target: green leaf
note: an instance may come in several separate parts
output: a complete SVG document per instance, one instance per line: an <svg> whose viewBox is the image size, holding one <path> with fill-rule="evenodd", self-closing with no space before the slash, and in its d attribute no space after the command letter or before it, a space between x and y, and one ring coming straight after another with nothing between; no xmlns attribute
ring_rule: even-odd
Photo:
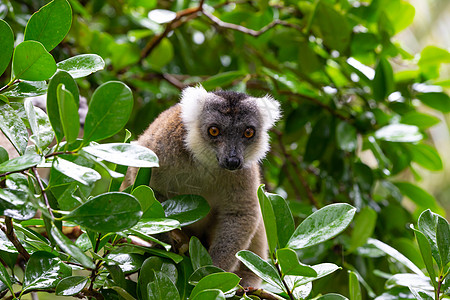
<svg viewBox="0 0 450 300"><path fill-rule="evenodd" d="M125 276L123 272L119 266L115 264L111 265L105 264L105 266L109 273L110 274L115 286L122 287L120 288L125 288L126 285Z"/></svg>
<svg viewBox="0 0 450 300"><path fill-rule="evenodd" d="M445 265L443 263L448 257L441 258L441 252L438 245L437 238L437 233L440 216L434 213L429 209L426 209L419 217L418 222L418 228L425 236L427 238L431 248L432 255L440 268ZM444 225L445 220L440 222ZM440 234L445 233L445 228L444 231ZM442 230L442 225L440 226L441 230Z"/></svg>
<svg viewBox="0 0 450 300"><path fill-rule="evenodd" d="M393 92L394 88L394 77L392 68L389 62L382 56L378 61L375 70L375 75L372 81L372 87L373 95L375 100L380 101L384 100L387 96Z"/></svg>
<svg viewBox="0 0 450 300"><path fill-rule="evenodd" d="M161 41L145 59L145 61L149 66L152 70L161 71L162 68L173 60L174 54L174 49L172 44L168 38L163 38Z"/></svg>
<svg viewBox="0 0 450 300"><path fill-rule="evenodd" d="M149 168L154 167L159 167L158 159L155 153L151 150L145 147L136 144L122 143L111 143L107 144L102 144L84 147L83 151L107 161L117 164L135 167Z"/></svg>
<svg viewBox="0 0 450 300"><path fill-rule="evenodd" d="M412 5L406 1L400 0L395 1L388 1L384 3L384 7L383 11L386 13L389 20L393 26L396 34L397 33L408 27L413 21L415 13L415 9L413 5Z"/></svg>
<svg viewBox="0 0 450 300"><path fill-rule="evenodd" d="M108 263L109 264L115 264L120 267L123 273L126 274L131 274L136 272L140 270L146 258L142 255L133 253L129 254L123 253L113 254L115 253L109 253L105 259Z"/></svg>
<svg viewBox="0 0 450 300"><path fill-rule="evenodd" d="M189 255L191 259L193 270L196 270L204 266L213 265L212 259L211 258L208 252L201 243L200 241L197 237L193 236L192 236L189 243Z"/></svg>
<svg viewBox="0 0 450 300"><path fill-rule="evenodd" d="M58 86L63 83L65 89L71 93L75 102L78 108L79 102L79 93L77 85L72 77L65 71L58 71L52 78L49 83L48 87L47 98L46 106L49 119L55 133L57 141L61 142L64 136L64 131L63 126L61 121L60 110L58 100Z"/></svg>
<svg viewBox="0 0 450 300"><path fill-rule="evenodd" d="M65 277L71 276L72 270L69 266L65 265L61 260L51 253L42 251L37 251L32 254L26 266L23 284L23 291L44 289L55 288L58 282Z"/></svg>
<svg viewBox="0 0 450 300"><path fill-rule="evenodd" d="M13 145L14 147L20 155L23 155L27 146L28 140L28 133L24 123L13 108L9 105L4 103L0 103L0 128L3 133L6 137Z"/></svg>
<svg viewBox="0 0 450 300"><path fill-rule="evenodd" d="M73 143L77 139L80 127L79 117L78 112L78 107L71 92L65 88L64 84L59 84L57 88L57 98L60 118L63 129L64 134L66 138L67 143L69 144Z"/></svg>
<svg viewBox="0 0 450 300"><path fill-rule="evenodd" d="M428 294L426 291L409 286L410 287L408 287L415 298L417 300L431 300L435 299L430 295L429 291Z"/></svg>
<svg viewBox="0 0 450 300"><path fill-rule="evenodd" d="M25 192L20 190L0 189L0 215L4 215L19 220L25 220L30 219L36 214L36 210L30 203L29 195Z"/></svg>
<svg viewBox="0 0 450 300"><path fill-rule="evenodd" d="M3 93L4 96L12 98L23 98L39 96L45 94L47 90L47 86L46 81L25 81L23 80L18 83L14 84L12 87Z"/></svg>
<svg viewBox="0 0 450 300"><path fill-rule="evenodd" d="M149 186L141 185L134 189L131 194L138 199L141 205L143 213L142 219L151 218L164 218L165 214L164 210L160 202L155 198L153 190Z"/></svg>
<svg viewBox="0 0 450 300"><path fill-rule="evenodd" d="M200 280L208 275L221 272L224 272L224 270L212 265L205 265L205 266L197 268L192 274L189 278L189 284L196 285Z"/></svg>
<svg viewBox="0 0 450 300"><path fill-rule="evenodd" d="M326 206L307 217L297 228L291 237L287 245L288 248L296 249L300 249L315 245L325 241L334 237L344 230L345 230L352 220L356 212L356 208L348 204L342 203L337 203Z"/></svg>
<svg viewBox="0 0 450 300"><path fill-rule="evenodd" d="M47 116L40 108L34 107L30 99L26 99L24 102L24 107L28 120L31 130L33 134L30 138L38 147L41 151L50 145L53 140L55 136Z"/></svg>
<svg viewBox="0 0 450 300"><path fill-rule="evenodd" d="M218 87L225 87L231 84L235 81L246 76L246 73L242 71L230 71L228 72L223 72L217 75L212 76L210 77L206 80L202 82L202 86L207 90L211 90Z"/></svg>
<svg viewBox="0 0 450 300"><path fill-rule="evenodd" d="M56 71L56 64L52 55L47 52L41 43L34 41L25 41L16 46L13 56L13 69L15 78L33 81L40 81L49 79Z"/></svg>
<svg viewBox="0 0 450 300"><path fill-rule="evenodd" d="M180 298L178 291L175 285L164 273L157 271L153 271L154 280L150 282L147 286L148 292L148 298L146 299L153 300L164 300L168 299L179 300Z"/></svg>
<svg viewBox="0 0 450 300"><path fill-rule="evenodd" d="M317 275L316 271L311 267L307 265L300 263L298 259L297 254L292 250L288 248L279 249L276 253L277 260L280 266L283 275L294 275L299 276L316 277Z"/></svg>
<svg viewBox="0 0 450 300"><path fill-rule="evenodd" d="M80 165L71 162L60 157L59 157L54 160L52 167L66 176L75 180L82 184L87 186L91 185L97 181L101 178L100 174L96 171L90 168L84 167Z"/></svg>
<svg viewBox="0 0 450 300"><path fill-rule="evenodd" d="M264 185L260 185L258 189L258 197L265 228L266 230L266 234L269 247L269 253L274 255L278 240L277 233L277 225L273 208L271 202L267 196L264 190Z"/></svg>
<svg viewBox="0 0 450 300"><path fill-rule="evenodd" d="M347 300L349 299L339 294L331 293L318 297L317 300Z"/></svg>
<svg viewBox="0 0 450 300"><path fill-rule="evenodd" d="M420 276L424 276L423 272L414 264L411 261L398 251L390 246L378 240L371 238L369 238L367 243L374 246L385 253L393 258L407 267L412 271Z"/></svg>
<svg viewBox="0 0 450 300"><path fill-rule="evenodd" d="M445 266L450 262L450 228L449 224L446 219L442 218L443 217L438 217L436 236L437 244L442 262L442 265Z"/></svg>
<svg viewBox="0 0 450 300"><path fill-rule="evenodd" d="M406 145L412 156L412 160L420 165L425 168L432 171L439 171L443 169L443 164L441 159L438 153L435 148L426 144L408 144Z"/></svg>
<svg viewBox="0 0 450 300"><path fill-rule="evenodd" d="M342 121L337 125L336 130L336 135L337 143L340 149L345 151L350 152L354 151L357 147L357 135L356 128L348 123L349 122Z"/></svg>
<svg viewBox="0 0 450 300"><path fill-rule="evenodd" d="M5 102L3 103L9 104L9 101L7 97L3 95L0 94L0 101Z"/></svg>
<svg viewBox="0 0 450 300"><path fill-rule="evenodd" d="M349 271L349 286L350 296L350 300L361 300L362 298L360 286L357 275L354 272L350 271Z"/></svg>
<svg viewBox="0 0 450 300"><path fill-rule="evenodd" d="M372 209L370 207L366 206L358 213L355 219L353 231L351 237L350 246L348 251L351 252L364 245L369 237L371 237L374 231L376 224L377 217L377 213Z"/></svg>
<svg viewBox="0 0 450 300"><path fill-rule="evenodd" d="M286 290L279 275L276 269L272 265L265 261L260 257L256 254L250 251L246 250L242 250L237 253L236 256L240 261L254 273L264 280L270 284L283 290Z"/></svg>
<svg viewBox="0 0 450 300"><path fill-rule="evenodd" d="M330 129L331 125L330 123L330 119L326 117L323 117L317 121L312 130L310 134L306 145L304 157L305 162L311 162L315 160L320 159L325 151L330 137Z"/></svg>
<svg viewBox="0 0 450 300"><path fill-rule="evenodd" d="M265 192L265 194L271 202L276 221L276 225L279 247L280 248L285 247L285 246L289 240L295 229L295 225L293 217L287 202L284 198L276 194L269 193Z"/></svg>
<svg viewBox="0 0 450 300"><path fill-rule="evenodd" d="M405 274L399 273L401 274L396 274L394 275L386 281L385 285L388 290L397 286L401 286L417 288L423 288L427 290L431 290L433 289L429 281L428 277L415 274L411 274L407 273Z"/></svg>
<svg viewBox="0 0 450 300"><path fill-rule="evenodd" d="M420 231L415 229L414 229L411 224L411 227L414 231L421 255L422 259L424 263L429 276L434 287L437 288L436 276L435 271L433 266L432 253L431 247L429 242L425 235Z"/></svg>
<svg viewBox="0 0 450 300"><path fill-rule="evenodd" d="M0 74L1 76L9 64L10 63L14 48L14 35L12 30L8 23L3 20L0 17L0 45L2 45L2 54L0 57Z"/></svg>
<svg viewBox="0 0 450 300"><path fill-rule="evenodd" d="M58 70L63 70L67 72L74 78L78 78L85 77L93 73L104 69L105 63L103 59L99 55L93 54L81 54L83 55L78 55L67 59L56 64Z"/></svg>
<svg viewBox="0 0 450 300"><path fill-rule="evenodd" d="M137 292L140 299L147 299L148 292L147 287L149 283L155 280L155 273L160 271L164 273L169 277L172 282L176 282L178 277L176 268L173 264L165 262L164 260L158 257L153 256L146 259L142 265L139 276L137 286Z"/></svg>
<svg viewBox="0 0 450 300"><path fill-rule="evenodd" d="M440 119L434 116L427 114L415 111L412 111L407 113L403 115L400 122L403 124L412 125L419 127L421 129L426 129L435 125L439 123Z"/></svg>
<svg viewBox="0 0 450 300"><path fill-rule="evenodd" d="M7 150L1 146L0 147L0 164L8 160L9 160L9 156Z"/></svg>
<svg viewBox="0 0 450 300"><path fill-rule="evenodd" d="M232 273L224 272L220 272L222 273L217 273L211 274L205 277L199 281L197 285L193 289L189 298L193 298L202 291L208 289L218 289L225 293L229 292L239 284L240 278L236 275Z"/></svg>
<svg viewBox="0 0 450 300"><path fill-rule="evenodd" d="M441 63L450 63L450 53L445 49L440 48L435 46L427 46L422 50L418 64L418 65L422 73L429 79L439 78L439 71Z"/></svg>
<svg viewBox="0 0 450 300"><path fill-rule="evenodd" d="M72 21L72 12L69 3L65 0L54 0L41 8L38 12L34 13L29 20L25 29L24 38L25 41L30 40L38 41L42 43L47 51L50 51L58 45L64 38L70 29Z"/></svg>
<svg viewBox="0 0 450 300"><path fill-rule="evenodd" d="M316 271L317 275L316 277L294 276L285 276L285 280L291 283L287 285L293 286L297 286L304 285L308 283L318 279L326 276L334 272L339 269L341 268L336 265L331 263L321 263L321 264L310 266Z"/></svg>
<svg viewBox="0 0 450 300"><path fill-rule="evenodd" d="M0 281L4 283L10 291L12 293L14 293L10 276L6 269L3 265L4 264L0 263Z"/></svg>
<svg viewBox="0 0 450 300"><path fill-rule="evenodd" d="M95 91L90 102L88 112L86 116L83 141L86 144L91 141L96 141L110 137L120 131L125 125L131 113L133 105L133 96L130 88L121 82L115 81L111 81L101 85Z"/></svg>
<svg viewBox="0 0 450 300"><path fill-rule="evenodd" d="M200 292L194 297L193 296L192 300L224 300L226 299L224 294L221 290L217 289L208 289Z"/></svg>
<svg viewBox="0 0 450 300"><path fill-rule="evenodd" d="M89 280L89 278L82 276L71 276L63 279L57 284L55 291L56 295L61 296L70 296L75 295L82 291L83 289L86 285Z"/></svg>
<svg viewBox="0 0 450 300"><path fill-rule="evenodd" d="M181 226L186 226L191 224L201 219L206 216L210 212L210 208L207 202L203 197L196 195L179 195L167 200L162 203L162 205L166 214L166 217L180 221Z"/></svg>
<svg viewBox="0 0 450 300"><path fill-rule="evenodd" d="M429 208L435 211L440 211L441 209L437 203L436 199L430 194L418 186L408 182L394 182L394 185L400 190L403 195L407 197L417 205L422 208Z"/></svg>
<svg viewBox="0 0 450 300"><path fill-rule="evenodd" d="M421 93L417 95L417 98L424 104L430 107L440 111L444 113L446 113L450 112L450 96L447 94L443 92L429 92L427 93Z"/></svg>
<svg viewBox="0 0 450 300"><path fill-rule="evenodd" d="M419 128L415 126L402 124L391 124L378 129L375 133L375 137L380 140L383 140L393 142L417 142L423 139L423 135L419 132Z"/></svg>
<svg viewBox="0 0 450 300"><path fill-rule="evenodd" d="M153 235L158 233L167 232L176 229L180 229L180 223L176 220L165 218L158 218L154 219L142 219L132 228L129 230L134 234L140 234L145 236L145 238L149 238L149 235Z"/></svg>
<svg viewBox="0 0 450 300"><path fill-rule="evenodd" d="M40 155L36 154L25 154L25 155L14 158L1 164L0 165L0 173L11 172L27 169L37 165L38 164L42 161L42 157Z"/></svg>
<svg viewBox="0 0 450 300"><path fill-rule="evenodd" d="M70 221L91 230L102 233L115 232L130 228L136 224L142 215L141 207L137 199L131 195L119 192L108 193L102 194L92 198L74 210L62 219Z"/></svg>
<svg viewBox="0 0 450 300"><path fill-rule="evenodd" d="M58 245L63 251L83 265L85 268L94 269L95 265L90 257L89 257L79 248L67 237L53 224L50 232L51 232L52 236Z"/></svg>
<svg viewBox="0 0 450 300"><path fill-rule="evenodd" d="M343 54L348 48L352 33L352 29L346 17L335 9L331 5L326 2L319 1L317 4L316 10L311 17L313 18L313 25L312 30L315 35L323 39L323 43L329 48L334 49Z"/></svg>
<svg viewBox="0 0 450 300"><path fill-rule="evenodd" d="M140 49L136 43L111 43L109 46L110 55L111 63L115 70L120 70L130 66L132 66L138 63L140 59Z"/></svg>

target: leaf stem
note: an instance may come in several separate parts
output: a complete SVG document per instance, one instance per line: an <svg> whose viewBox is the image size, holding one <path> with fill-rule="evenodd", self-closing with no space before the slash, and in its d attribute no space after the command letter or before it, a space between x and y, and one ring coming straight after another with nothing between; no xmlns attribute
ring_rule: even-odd
<svg viewBox="0 0 450 300"><path fill-rule="evenodd" d="M290 300L295 300L294 296L293 296L292 292L289 288L286 282L285 281L280 268L278 263L276 261L274 264L280 276L282 282L288 295Z"/></svg>
<svg viewBox="0 0 450 300"><path fill-rule="evenodd" d="M19 253L23 256L26 261L28 261L30 257L30 255L23 246L18 239L14 232L12 221L12 217L5 216L5 222L6 226L0 223L1 230L5 233L7 237L12 243Z"/></svg>
<svg viewBox="0 0 450 300"><path fill-rule="evenodd" d="M20 82L22 80L18 79L14 79L12 80L6 85L1 88L0 89L0 93L1 93L6 90L8 89L15 84Z"/></svg>
<svg viewBox="0 0 450 300"><path fill-rule="evenodd" d="M50 206L46 191L45 190L38 172L37 171L36 167L32 167L31 169L35 176L39 187L41 191L41 194L43 198L48 211L53 221L55 219L53 214L51 206Z"/></svg>

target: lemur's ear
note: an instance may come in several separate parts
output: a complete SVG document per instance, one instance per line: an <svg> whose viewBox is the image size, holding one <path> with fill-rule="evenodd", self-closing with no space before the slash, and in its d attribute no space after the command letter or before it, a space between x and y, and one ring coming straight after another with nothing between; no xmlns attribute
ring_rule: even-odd
<svg viewBox="0 0 450 300"><path fill-rule="evenodd" d="M195 87L188 87L183 90L180 102L182 110L182 118L185 123L190 123L196 121L200 115L201 112L208 94L208 93L200 84Z"/></svg>
<svg viewBox="0 0 450 300"><path fill-rule="evenodd" d="M267 95L261 98L256 98L256 102L263 121L261 126L266 130L272 128L275 124L281 117L281 113L280 106L279 102L269 95Z"/></svg>

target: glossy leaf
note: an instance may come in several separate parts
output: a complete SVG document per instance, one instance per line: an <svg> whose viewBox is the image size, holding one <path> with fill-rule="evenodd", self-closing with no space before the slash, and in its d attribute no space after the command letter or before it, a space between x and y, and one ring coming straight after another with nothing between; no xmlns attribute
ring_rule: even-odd
<svg viewBox="0 0 450 300"><path fill-rule="evenodd" d="M24 154L25 150L27 146L28 138L28 133L26 129L25 125L17 114L15 110L9 105L4 103L0 103L0 128L3 133L8 140L12 143L14 147L20 155Z"/></svg>
<svg viewBox="0 0 450 300"><path fill-rule="evenodd" d="M59 113L64 134L65 137L68 144L72 143L77 139L80 127L79 117L78 112L78 107L71 92L65 88L64 84L59 84L57 88L57 97Z"/></svg>
<svg viewBox="0 0 450 300"><path fill-rule="evenodd" d="M214 265L213 264L212 260L208 252L197 237L193 236L190 240L189 245L189 254L191 259L193 270L196 270L202 267L210 265Z"/></svg>
<svg viewBox="0 0 450 300"><path fill-rule="evenodd" d="M445 266L450 262L450 226L447 220L441 217L438 217L436 236L437 244L442 262L442 265Z"/></svg>
<svg viewBox="0 0 450 300"><path fill-rule="evenodd" d="M10 89L6 90L3 94L4 96L14 98L23 98L39 96L45 94L47 90L47 85L45 81L27 81L23 80L18 83L14 84Z"/></svg>
<svg viewBox="0 0 450 300"><path fill-rule="evenodd" d="M312 267L303 264L298 261L297 255L294 251L288 248L284 248L277 251L276 254L277 260L280 266L283 275L294 275L299 276L316 277L317 275L316 271Z"/></svg>
<svg viewBox="0 0 450 300"><path fill-rule="evenodd" d="M217 273L211 274L201 279L191 292L190 298L193 298L202 291L208 289L218 289L225 293L229 292L239 284L240 278L236 275L232 273L224 272L220 272L222 273Z"/></svg>
<svg viewBox="0 0 450 300"><path fill-rule="evenodd" d="M275 286L284 290L284 286L278 273L276 269L272 265L265 261L260 257L256 254L247 250L242 250L237 253L236 256L242 263L254 273L267 282Z"/></svg>
<svg viewBox="0 0 450 300"><path fill-rule="evenodd" d="M423 272L407 258L402 254L398 251L390 246L378 240L371 238L369 238L367 243L374 246L404 265L419 276L424 276Z"/></svg>
<svg viewBox="0 0 450 300"><path fill-rule="evenodd" d="M220 87L229 85L235 81L239 79L244 77L246 75L244 72L240 71L231 71L229 72L224 72L214 76L209 77L208 79L202 82L202 86L207 90L211 90L215 88L220 86Z"/></svg>
<svg viewBox="0 0 450 300"><path fill-rule="evenodd" d="M353 231L351 236L350 247L348 251L351 252L364 245L369 237L371 237L374 231L376 224L377 214L374 210L369 207L364 207L357 215L355 219Z"/></svg>
<svg viewBox="0 0 450 300"><path fill-rule="evenodd" d="M396 286L401 286L417 288L422 289L431 290L432 288L428 277L415 274L403 273L399 273L394 275L386 281L386 288L390 289Z"/></svg>
<svg viewBox="0 0 450 300"><path fill-rule="evenodd" d="M58 45L64 38L69 31L72 21L72 13L71 8L67 0L54 0L41 8L38 12L34 13L28 22L25 29L24 38L25 41L30 40L38 41L42 43L47 51L50 51Z"/></svg>
<svg viewBox="0 0 450 300"><path fill-rule="evenodd" d="M153 190L149 186L141 185L134 189L131 194L138 199L141 205L143 213L142 219L151 218L164 218L165 214L164 210L160 202L155 198Z"/></svg>
<svg viewBox="0 0 450 300"><path fill-rule="evenodd" d="M0 45L2 45L2 54L0 57L0 74L1 76L9 64L10 63L14 48L14 35L12 30L8 23L3 20L0 17Z"/></svg>
<svg viewBox="0 0 450 300"><path fill-rule="evenodd" d="M125 125L131 113L133 105L133 96L130 88L121 82L115 81L111 81L103 84L95 90L90 102L88 112L86 116L84 131L84 136L83 140L85 144L91 141L98 141L110 137L120 131Z"/></svg>
<svg viewBox="0 0 450 300"><path fill-rule="evenodd" d="M0 164L8 160L9 158L9 156L7 150L1 146L0 147Z"/></svg>
<svg viewBox="0 0 450 300"><path fill-rule="evenodd" d="M151 150L145 147L136 144L122 143L111 143L107 144L102 144L84 147L83 151L107 161L111 162L116 164L123 165L134 167L141 167L145 168L158 167L158 159L155 153Z"/></svg>
<svg viewBox="0 0 450 300"><path fill-rule="evenodd" d="M279 248L285 247L287 243L292 235L295 229L295 225L293 217L290 209L287 202L284 198L279 195L265 192L265 194L271 202L273 211L275 216L277 233L278 241Z"/></svg>
<svg viewBox="0 0 450 300"><path fill-rule="evenodd" d="M40 155L36 154L25 154L25 155L14 158L11 159L0 164L0 173L11 172L27 169L37 165L38 164L42 161L42 157Z"/></svg>
<svg viewBox="0 0 450 300"><path fill-rule="evenodd" d="M67 72L63 71L58 71L52 78L49 83L48 87L47 98L46 106L49 119L55 133L57 141L61 142L64 136L64 131L63 126L61 120L60 110L58 100L58 85L63 84L66 90L70 92L78 108L79 102L79 93L78 88L73 78Z"/></svg>
<svg viewBox="0 0 450 300"><path fill-rule="evenodd" d="M160 271L167 275L168 278L174 283L176 282L178 277L176 268L173 264L165 262L164 260L158 257L154 256L147 258L144 262L140 271L140 275L138 279L137 289L138 295L145 299L145 296L149 294L147 288L149 283L155 280L155 273Z"/></svg>
<svg viewBox="0 0 450 300"><path fill-rule="evenodd" d="M295 282L295 286L302 285L306 284L313 281L326 276L334 272L339 269L341 268L336 265L331 263L322 263L320 264L311 266L315 271L318 275L316 277L294 276L286 276L286 279L291 278L290 280L294 282Z"/></svg>
<svg viewBox="0 0 450 300"><path fill-rule="evenodd" d="M42 150L49 146L53 140L55 136L47 116L40 108L34 107L30 99L26 99L24 102L24 107L28 120L32 133L33 135L29 138Z"/></svg>
<svg viewBox="0 0 450 300"><path fill-rule="evenodd" d="M362 299L361 290L358 279L357 275L354 272L350 271L349 272L349 286L350 296L350 300L360 300Z"/></svg>
<svg viewBox="0 0 450 300"><path fill-rule="evenodd" d="M85 77L93 73L104 69L105 63L102 58L98 55L94 54L84 54L80 55L74 56L58 63L57 64L58 70L63 70L69 73L72 78L78 78Z"/></svg>
<svg viewBox="0 0 450 300"><path fill-rule="evenodd" d="M217 289L207 289L198 293L192 300L224 300L226 299L224 294L221 290Z"/></svg>
<svg viewBox="0 0 450 300"><path fill-rule="evenodd" d="M447 94L443 92L431 92L427 93L421 93L417 95L417 98L424 104L430 107L440 111L446 113L450 112L450 96Z"/></svg>
<svg viewBox="0 0 450 300"><path fill-rule="evenodd" d="M71 162L62 158L58 157L54 162L52 166L58 171L66 176L71 178L79 182L84 185L88 186L93 184L101 178L100 174L96 171L90 168L85 167Z"/></svg>
<svg viewBox="0 0 450 300"><path fill-rule="evenodd" d="M275 216L272 204L266 194L264 190L264 185L261 185L258 189L258 197L262 215L263 216L264 226L266 230L266 234L269 248L269 253L274 255L278 240L277 233L277 225Z"/></svg>
<svg viewBox="0 0 450 300"><path fill-rule="evenodd" d="M65 277L71 276L72 270L70 267L61 262L61 260L49 252L37 251L32 254L26 266L23 284L23 291L34 289L42 289L55 288L58 282Z"/></svg>
<svg viewBox="0 0 450 300"><path fill-rule="evenodd" d="M338 145L340 149L349 152L354 151L357 147L357 133L355 127L346 122L342 121L337 125L336 130L336 137Z"/></svg>
<svg viewBox="0 0 450 300"><path fill-rule="evenodd" d="M180 229L180 223L176 220L165 218L157 218L155 219L142 219L131 229L133 230L147 235L151 235L159 233L166 232L176 229Z"/></svg>
<svg viewBox="0 0 450 300"><path fill-rule="evenodd" d="M121 253L117 254L112 253L107 255L106 259L108 262L108 264L115 264L119 266L125 275L126 274L130 274L136 272L141 269L142 266L146 258L142 255L133 253L129 254L125 253Z"/></svg>
<svg viewBox="0 0 450 300"><path fill-rule="evenodd" d="M393 142L416 142L422 140L423 136L419 131L418 127L410 125L400 124L392 124L383 127L375 132L375 137L378 139Z"/></svg>
<svg viewBox="0 0 450 300"><path fill-rule="evenodd" d="M176 196L163 202L162 205L166 214L166 217L177 220L179 221L181 226L185 226L193 223L199 220L207 215L210 209L209 205L203 197L196 195L179 195L181 196Z"/></svg>
<svg viewBox="0 0 450 300"><path fill-rule="evenodd" d="M318 244L334 237L344 230L345 230L352 220L356 212L356 208L344 203L338 203L329 205L315 212L304 220L297 228L291 237L287 245L288 248L297 249L305 248L314 245Z"/></svg>
<svg viewBox="0 0 450 300"><path fill-rule="evenodd" d="M319 297L317 300L347 300L349 299L339 294L330 293Z"/></svg>
<svg viewBox="0 0 450 300"><path fill-rule="evenodd" d="M29 196L26 192L19 190L12 190L4 188L0 190L0 215L4 215L19 220L27 220L32 218L36 213L36 208L29 204Z"/></svg>
<svg viewBox="0 0 450 300"><path fill-rule="evenodd" d="M223 272L225 271L221 269L212 265L206 265L196 269L189 278L189 284L195 285L203 278L208 275L221 272Z"/></svg>
<svg viewBox="0 0 450 300"><path fill-rule="evenodd" d="M148 293L148 298L146 299L153 300L161 300L168 299L179 300L180 298L178 291L175 285L165 274L161 272L157 272L153 271L154 273L154 281L152 281L147 285Z"/></svg>
<svg viewBox="0 0 450 300"><path fill-rule="evenodd" d="M81 263L85 267L90 269L94 269L95 265L90 257L89 257L80 249L66 236L54 225L53 225L50 232L51 232L52 236L56 242L59 247L66 253L74 259Z"/></svg>
<svg viewBox="0 0 450 300"><path fill-rule="evenodd" d="M448 222L444 219L438 215L432 212L429 208L421 214L418 220L418 228L425 236L430 244L432 255L435 260L440 267L444 266L449 260L448 255L448 242L449 236Z"/></svg>
<svg viewBox="0 0 450 300"><path fill-rule="evenodd" d="M419 289L409 286L409 288L412 294L414 295L415 299L420 300L432 300L434 299L432 295L431 295L432 293L427 292L423 290Z"/></svg>
<svg viewBox="0 0 450 300"><path fill-rule="evenodd" d="M63 279L57 284L55 291L56 295L61 296L70 296L75 295L82 291L83 289L86 285L89 280L89 278L82 276L71 276Z"/></svg>
<svg viewBox="0 0 450 300"><path fill-rule="evenodd" d="M433 265L432 252L430 244L428 240L424 234L420 231L413 228L419 248L423 262L424 262L426 269L433 285L436 289L437 285L436 280L435 281L436 276L435 271Z"/></svg>
<svg viewBox="0 0 450 300"><path fill-rule="evenodd" d="M16 46L13 56L13 69L15 78L33 81L40 81L49 79L56 71L56 64L51 54L49 54L41 43L34 41L25 41Z"/></svg>
<svg viewBox="0 0 450 300"><path fill-rule="evenodd" d="M141 207L137 199L129 194L118 192L114 192L110 193L105 193L92 198L80 206L64 217L65 220L71 221L79 225L91 230L104 233L115 232L130 228L136 224L142 215Z"/></svg>
<svg viewBox="0 0 450 300"><path fill-rule="evenodd" d="M3 282L10 291L12 293L14 293L10 276L6 269L3 265L4 264L0 263L0 281Z"/></svg>

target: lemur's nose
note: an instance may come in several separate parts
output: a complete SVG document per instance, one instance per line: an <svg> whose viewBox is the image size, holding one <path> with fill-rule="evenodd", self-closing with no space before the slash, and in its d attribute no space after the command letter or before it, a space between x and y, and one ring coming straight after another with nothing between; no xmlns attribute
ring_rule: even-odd
<svg viewBox="0 0 450 300"><path fill-rule="evenodd" d="M225 163L225 167L230 170L235 170L240 168L241 166L241 160L238 158L233 156L233 157L226 158Z"/></svg>

